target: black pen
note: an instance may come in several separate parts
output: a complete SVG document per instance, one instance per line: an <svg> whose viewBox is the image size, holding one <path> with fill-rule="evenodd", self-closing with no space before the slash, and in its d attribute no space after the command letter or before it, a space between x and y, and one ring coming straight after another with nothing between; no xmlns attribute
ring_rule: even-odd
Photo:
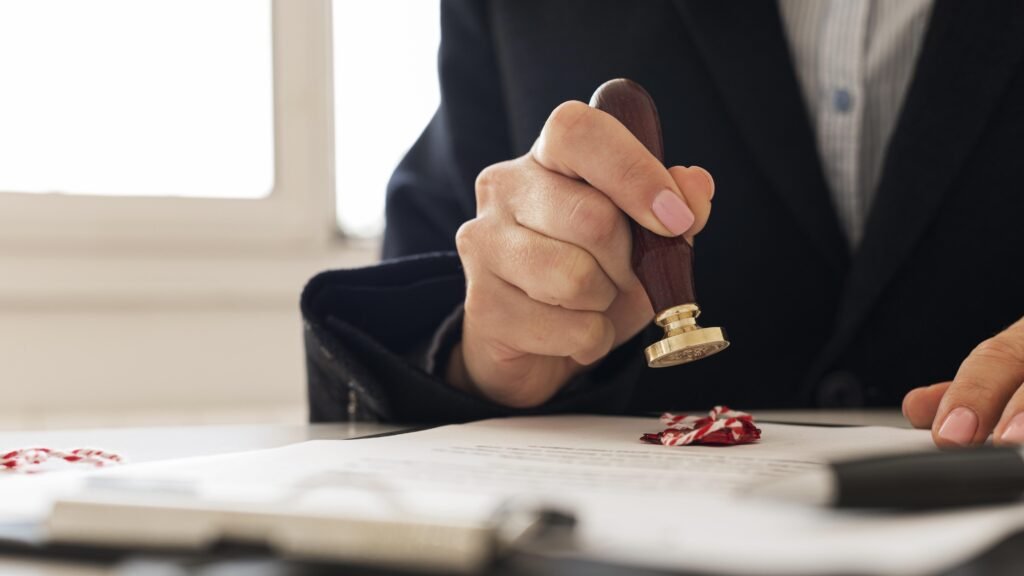
<svg viewBox="0 0 1024 576"><path fill-rule="evenodd" d="M820 469L774 480L754 488L754 494L776 499L837 508L922 510L1014 502L1024 498L1024 453L1021 448L984 446L944 451L921 452L887 455L831 463Z"/></svg>

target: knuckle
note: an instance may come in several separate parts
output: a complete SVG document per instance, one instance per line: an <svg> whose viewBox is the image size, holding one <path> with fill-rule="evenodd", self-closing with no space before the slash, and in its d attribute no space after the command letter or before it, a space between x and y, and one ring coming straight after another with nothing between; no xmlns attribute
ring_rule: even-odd
<svg viewBox="0 0 1024 576"><path fill-rule="evenodd" d="M606 333L609 327L609 323L602 313L590 312L588 313L581 313L576 324L576 335L575 345L578 350L591 350L601 345L606 339Z"/></svg>
<svg viewBox="0 0 1024 576"><path fill-rule="evenodd" d="M652 158L639 154L632 157L625 159L617 172L617 180L619 185L622 190L630 190L642 188L650 181L650 176L654 168L651 162Z"/></svg>
<svg viewBox="0 0 1024 576"><path fill-rule="evenodd" d="M999 396L999 392L986 384L976 379L968 377L956 378L955 384L950 389L950 393L953 397L953 403L958 404L962 403L971 406L992 406Z"/></svg>
<svg viewBox="0 0 1024 576"><path fill-rule="evenodd" d="M588 365L598 361L607 354L614 336L614 328L609 320L599 313L589 313L586 320L581 320L580 338L576 347L576 353L571 355L574 360L584 365Z"/></svg>
<svg viewBox="0 0 1024 576"><path fill-rule="evenodd" d="M560 268L562 277L560 283L562 287L562 296L566 301L574 303L586 299L589 289L594 283L595 269L589 257L580 250L570 250L564 258L564 264Z"/></svg>
<svg viewBox="0 0 1024 576"><path fill-rule="evenodd" d="M971 356L980 359L1018 366L1024 366L1024 341L1019 341L1008 337L1000 336L995 336L984 341L977 346L972 352Z"/></svg>
<svg viewBox="0 0 1024 576"><path fill-rule="evenodd" d="M623 233L623 218L620 212L611 202L596 195L589 195L579 194L569 209L566 219L569 226L579 234L588 247L603 248L618 244Z"/></svg>
<svg viewBox="0 0 1024 576"><path fill-rule="evenodd" d="M478 208L486 205L498 195L499 190L503 188L503 184L508 177L508 173L510 169L509 162L502 162L487 166L478 174L475 180L474 185L475 194Z"/></svg>
<svg viewBox="0 0 1024 576"><path fill-rule="evenodd" d="M460 256L464 259L472 257L478 244L481 240L481 228L484 226L479 218L473 218L463 223L456 232L455 238L456 248Z"/></svg>
<svg viewBox="0 0 1024 576"><path fill-rule="evenodd" d="M551 112L546 125L553 129L554 134L569 134L583 119L587 117L592 110L587 104L574 100L563 102Z"/></svg>
<svg viewBox="0 0 1024 576"><path fill-rule="evenodd" d="M606 283L602 281L603 272L591 256L581 250L574 250L562 272L561 285L560 304L567 307L578 310L604 311L610 306L616 294L614 290L608 290Z"/></svg>
<svg viewBox="0 0 1024 576"><path fill-rule="evenodd" d="M546 304L556 306L561 304L563 299L557 284L552 278L551 270L557 269L558 259L548 254L535 254L523 255L520 259L522 263L519 267L522 282L517 284L526 294L532 300Z"/></svg>
<svg viewBox="0 0 1024 576"><path fill-rule="evenodd" d="M547 151L558 148L570 140L575 132L590 116L592 109L585 103L578 101L568 101L559 105L553 110L545 124L538 144L540 156L548 156Z"/></svg>
<svg viewBox="0 0 1024 576"><path fill-rule="evenodd" d="M478 174L474 184L475 195L478 209L486 204L494 196L494 190L498 184L497 182L498 178L496 165L492 165L485 168Z"/></svg>

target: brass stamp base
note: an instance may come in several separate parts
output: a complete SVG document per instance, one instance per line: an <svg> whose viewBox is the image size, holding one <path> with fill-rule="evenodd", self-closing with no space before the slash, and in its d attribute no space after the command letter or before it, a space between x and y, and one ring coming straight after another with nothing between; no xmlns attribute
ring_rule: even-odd
<svg viewBox="0 0 1024 576"><path fill-rule="evenodd" d="M696 324L696 317L701 313L697 304L684 304L661 312L654 321L665 330L665 337L644 349L649 366L654 368L678 365L701 359L719 352L729 346L724 330L717 327L703 328Z"/></svg>

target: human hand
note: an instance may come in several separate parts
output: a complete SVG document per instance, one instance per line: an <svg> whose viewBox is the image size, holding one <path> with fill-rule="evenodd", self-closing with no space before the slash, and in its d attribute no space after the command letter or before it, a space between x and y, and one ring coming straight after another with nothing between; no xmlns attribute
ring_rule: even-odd
<svg viewBox="0 0 1024 576"><path fill-rule="evenodd" d="M903 413L916 428L930 428L936 444L942 447L983 443L992 433L996 444L1024 444L1024 318L1003 332L983 342L973 350L961 365L953 381L911 390L903 400Z"/></svg>
<svg viewBox="0 0 1024 576"><path fill-rule="evenodd" d="M477 217L461 226L455 240L468 279L462 342L452 351L446 376L450 384L508 406L527 407L542 404L575 375L638 333L655 315L644 290L631 268L631 236L627 215L651 231L664 236L684 235L690 243L709 218L714 185L709 174L699 167L664 167L616 118L574 100L556 107L528 155L485 168L476 181Z"/></svg>

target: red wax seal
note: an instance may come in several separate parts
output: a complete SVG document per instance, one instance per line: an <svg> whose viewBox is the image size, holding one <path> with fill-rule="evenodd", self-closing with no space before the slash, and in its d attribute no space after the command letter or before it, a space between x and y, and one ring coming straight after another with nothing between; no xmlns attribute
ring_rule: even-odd
<svg viewBox="0 0 1024 576"><path fill-rule="evenodd" d="M706 416L663 414L659 420L667 427L661 432L641 435L641 440L648 443L670 446L691 445L717 445L721 446L753 443L761 438L761 430L757 428L751 415L744 412L732 410L725 406L715 406Z"/></svg>

